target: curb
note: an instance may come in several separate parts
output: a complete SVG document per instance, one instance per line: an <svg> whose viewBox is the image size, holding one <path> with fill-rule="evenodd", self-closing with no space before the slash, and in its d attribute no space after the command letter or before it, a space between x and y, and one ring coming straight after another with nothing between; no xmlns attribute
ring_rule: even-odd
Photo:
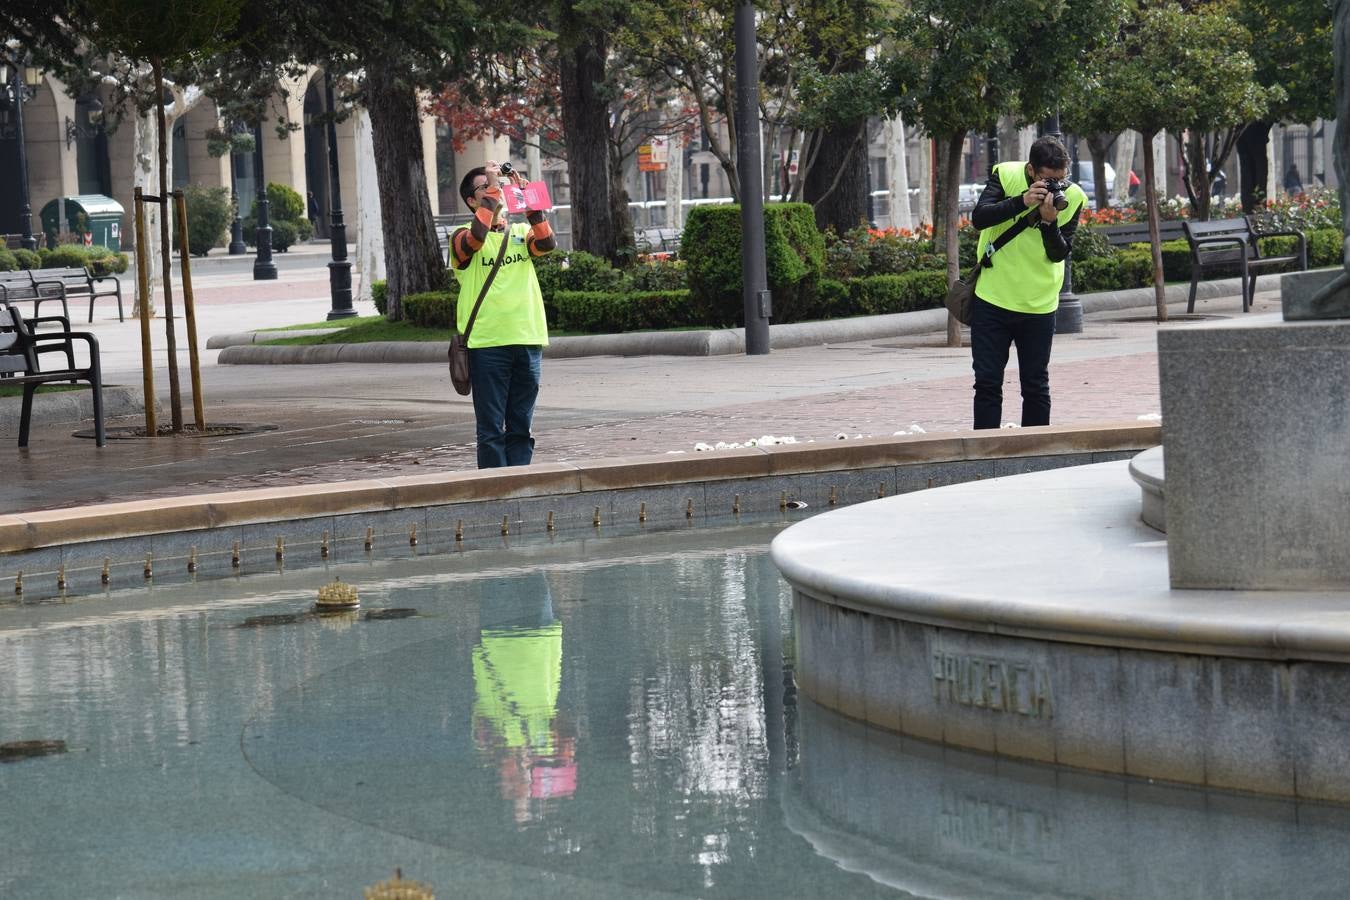
<svg viewBox="0 0 1350 900"><path fill-rule="evenodd" d="M31 425L78 423L93 418L92 394L87 390L65 392L40 392L35 395L31 421ZM120 416L139 415L145 413L141 389L128 386L103 385L104 419ZM22 397L0 397L0 428L17 433L20 424Z"/></svg>
<svg viewBox="0 0 1350 900"><path fill-rule="evenodd" d="M250 332L241 334L214 336L208 340L207 349L223 348L216 363L226 365L365 363L445 363L449 342L383 342L294 346L266 346L255 344L261 333L264 340L274 339L278 332ZM549 359L600 356L703 356L739 354L745 351L744 328L694 331L624 333L553 338L543 353ZM770 326L770 349L783 349L939 332L946 329L947 312L940 308L902 313ZM1080 295L1084 313L1155 307L1155 288L1148 287ZM1197 301L1238 295L1241 291L1240 277L1198 283ZM1168 304L1186 301L1190 284L1172 284L1164 289ZM314 331L291 334L324 333Z"/></svg>

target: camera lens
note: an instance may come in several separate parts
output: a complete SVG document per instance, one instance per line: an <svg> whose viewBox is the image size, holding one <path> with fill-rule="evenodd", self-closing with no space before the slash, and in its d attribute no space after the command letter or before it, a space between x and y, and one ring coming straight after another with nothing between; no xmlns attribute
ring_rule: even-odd
<svg viewBox="0 0 1350 900"><path fill-rule="evenodd" d="M510 176L514 173L514 169L510 162L502 162L499 167L500 173L504 176Z"/></svg>

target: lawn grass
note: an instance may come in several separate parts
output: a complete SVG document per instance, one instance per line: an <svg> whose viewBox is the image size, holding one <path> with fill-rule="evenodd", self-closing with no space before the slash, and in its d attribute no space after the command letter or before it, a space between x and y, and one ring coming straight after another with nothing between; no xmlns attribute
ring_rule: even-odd
<svg viewBox="0 0 1350 900"><path fill-rule="evenodd" d="M380 342L419 342L450 341L450 330L421 327L408 322L389 322L381 316L342 320L341 330L325 334L273 339L257 343L270 346L333 344ZM327 327L333 327L334 323L327 323ZM292 326L292 328L302 328L308 326Z"/></svg>
<svg viewBox="0 0 1350 900"><path fill-rule="evenodd" d="M380 315L352 317L336 320L329 320L311 323L289 325L263 329L258 330L268 332L298 330L306 330L328 328L344 328L358 325L384 321L384 317Z"/></svg>
<svg viewBox="0 0 1350 900"><path fill-rule="evenodd" d="M38 386L37 393L52 392L61 392L83 390L89 390L89 384L48 384ZM23 392L23 385L5 385L0 381L0 397L21 397Z"/></svg>

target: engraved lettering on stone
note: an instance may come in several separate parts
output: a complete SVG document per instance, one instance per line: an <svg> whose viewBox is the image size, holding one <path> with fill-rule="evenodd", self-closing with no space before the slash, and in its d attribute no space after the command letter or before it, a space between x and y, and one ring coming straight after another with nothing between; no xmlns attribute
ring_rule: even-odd
<svg viewBox="0 0 1350 900"><path fill-rule="evenodd" d="M1053 718L1053 694L1048 670L1042 666L995 657L953 653L938 650L933 653L931 666L935 702L944 702L1041 719Z"/></svg>
<svg viewBox="0 0 1350 900"><path fill-rule="evenodd" d="M1059 855L1057 847L1058 822L1056 815L1044 811L1019 807L955 791L945 787L941 790L941 807L938 820L938 835L942 842L962 848L996 854L1026 862L1057 862Z"/></svg>

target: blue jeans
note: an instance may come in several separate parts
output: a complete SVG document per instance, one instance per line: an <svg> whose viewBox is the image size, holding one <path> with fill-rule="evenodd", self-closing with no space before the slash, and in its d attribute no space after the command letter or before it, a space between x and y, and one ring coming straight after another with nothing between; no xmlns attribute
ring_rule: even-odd
<svg viewBox="0 0 1350 900"><path fill-rule="evenodd" d="M470 377L476 421L477 461L479 468L529 465L535 443L531 433L532 418L540 383L542 348L538 346L511 345L470 349Z"/></svg>
<svg viewBox="0 0 1350 900"><path fill-rule="evenodd" d="M1023 404L1021 422L1023 426L1049 425L1051 404L1048 367L1055 328L1056 313L1032 314L1010 311L983 301L977 296L973 302L971 329L972 362L975 378L974 429L999 428L1002 411L1002 386L1011 344L1016 346Z"/></svg>

